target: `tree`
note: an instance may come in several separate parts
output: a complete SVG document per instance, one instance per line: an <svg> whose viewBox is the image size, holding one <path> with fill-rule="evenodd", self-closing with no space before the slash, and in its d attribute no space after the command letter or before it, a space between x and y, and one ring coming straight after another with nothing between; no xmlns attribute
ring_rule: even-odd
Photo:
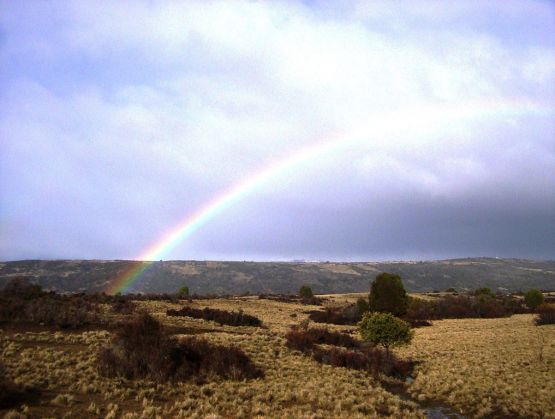
<svg viewBox="0 0 555 419"><path fill-rule="evenodd" d="M188 298L189 296L189 290L188 286L184 286L180 288L178 292L179 297L184 298Z"/></svg>
<svg viewBox="0 0 555 419"><path fill-rule="evenodd" d="M369 305L368 300L365 300L367 299L360 297L362 298L357 299L356 305L358 314L362 316L365 313L369 311Z"/></svg>
<svg viewBox="0 0 555 419"><path fill-rule="evenodd" d="M300 297L305 300L311 299L313 296L313 292L310 286L306 285L302 285L299 291L299 293Z"/></svg>
<svg viewBox="0 0 555 419"><path fill-rule="evenodd" d="M371 291L369 297L369 303L370 311L381 312L387 312L396 316L400 316L406 313L408 305L408 296L399 275L387 273L380 273L371 284Z"/></svg>
<svg viewBox="0 0 555 419"><path fill-rule="evenodd" d="M542 292L537 289L531 289L526 292L526 293L524 297L525 302L528 307L532 309L536 309L539 306L544 302L544 297Z"/></svg>
<svg viewBox="0 0 555 419"><path fill-rule="evenodd" d="M408 323L396 317L389 313L366 313L358 325L360 334L363 340L378 345L382 345L388 352L390 347L400 346L409 344L412 340L413 334Z"/></svg>
<svg viewBox="0 0 555 419"><path fill-rule="evenodd" d="M491 289L487 287L483 287L483 288L476 289L474 292L474 296L478 297L481 296L494 297L494 295Z"/></svg>

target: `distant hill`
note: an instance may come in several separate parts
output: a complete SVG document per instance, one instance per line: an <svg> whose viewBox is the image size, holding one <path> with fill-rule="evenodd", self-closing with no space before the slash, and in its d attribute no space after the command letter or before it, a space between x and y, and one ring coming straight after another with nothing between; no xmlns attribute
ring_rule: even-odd
<svg viewBox="0 0 555 419"><path fill-rule="evenodd" d="M487 286L494 290L503 289L510 291L525 290L532 287L548 290L555 290L555 261L539 261L515 259L480 258L467 258L435 261L411 262L363 262L357 263L283 262L229 262L207 261L166 261L154 262L134 285L133 292L174 292L182 286L187 284L191 293L204 294L227 294L296 293L302 284L311 285L315 293L342 293L368 291L369 283L377 274L384 271L400 274L409 291L423 291L444 290L451 287L458 289L470 289ZM65 292L100 292L106 290L109 284L133 266L144 262L115 260L27 260L0 263L0 288L12 277L25 276L49 289Z"/></svg>

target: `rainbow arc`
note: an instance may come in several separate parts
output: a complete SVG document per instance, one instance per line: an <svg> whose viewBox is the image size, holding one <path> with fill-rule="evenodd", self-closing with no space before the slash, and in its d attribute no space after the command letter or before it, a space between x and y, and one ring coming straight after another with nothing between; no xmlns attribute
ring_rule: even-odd
<svg viewBox="0 0 555 419"><path fill-rule="evenodd" d="M141 275L153 262L161 259L211 220L239 201L250 195L280 175L326 154L340 152L354 146L366 143L373 138L382 138L387 135L394 136L403 133L416 133L422 130L426 132L453 122L474 119L482 119L490 117L517 117L527 115L553 115L555 108L551 105L521 100L499 101L485 100L465 104L451 105L444 104L425 106L415 106L392 112L383 112L374 115L362 124L346 132L334 134L307 147L299 148L280 158L271 161L245 178L223 190L194 212L188 214L175 226L166 232L135 259L141 261L112 281L106 291L110 293L127 292L134 283L140 279Z"/></svg>

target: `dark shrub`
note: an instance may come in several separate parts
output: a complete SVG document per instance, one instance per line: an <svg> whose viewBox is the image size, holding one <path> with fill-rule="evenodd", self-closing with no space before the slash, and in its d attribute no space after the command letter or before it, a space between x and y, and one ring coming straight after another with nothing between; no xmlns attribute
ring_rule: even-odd
<svg viewBox="0 0 555 419"><path fill-rule="evenodd" d="M135 303L129 299L123 298L116 298L114 302L113 302L111 306L114 313L126 315L132 314L135 311L136 307Z"/></svg>
<svg viewBox="0 0 555 419"><path fill-rule="evenodd" d="M506 309L502 302L498 300L492 296L485 294L481 294L474 299L473 310L476 316L482 318L497 318L509 316L510 314Z"/></svg>
<svg viewBox="0 0 555 419"><path fill-rule="evenodd" d="M515 298L511 296L502 296L499 300L504 307L505 311L511 314L519 314L528 313L529 309L524 305L523 300Z"/></svg>
<svg viewBox="0 0 555 419"><path fill-rule="evenodd" d="M44 295L42 288L39 284L34 284L30 282L28 278L22 277L18 277L11 280L6 284L2 290L2 294L7 297L16 297L27 300L37 298Z"/></svg>
<svg viewBox="0 0 555 419"><path fill-rule="evenodd" d="M438 306L437 300L431 301L420 298L409 297L408 304L407 312L403 318L411 323L419 321L432 320L437 318Z"/></svg>
<svg viewBox="0 0 555 419"><path fill-rule="evenodd" d="M32 298L28 298L29 293L22 297L19 293L9 294L3 292L0 296L0 322L20 322L38 324L58 327L62 329L72 329L91 326L92 325L101 325L100 312L98 305L89 300L85 295L59 295L53 292L37 294Z"/></svg>
<svg viewBox="0 0 555 419"><path fill-rule="evenodd" d="M441 299L437 301L437 314L438 318L460 318L475 317L473 313L472 305L472 300L470 297L459 295L461 296L446 296Z"/></svg>
<svg viewBox="0 0 555 419"><path fill-rule="evenodd" d="M316 348L313 352L313 358L318 362L338 367L342 367L359 370L364 370L376 375L379 373L404 378L411 375L416 362L409 360L402 360L382 349L374 347L367 347L360 350L345 350L337 348Z"/></svg>
<svg viewBox="0 0 555 419"><path fill-rule="evenodd" d="M121 325L112 343L112 347L101 350L97 358L99 373L111 377L120 376L130 379L148 378L158 382L194 380L200 382L210 379L215 376L232 379L241 379L262 377L263 373L250 359L243 351L236 347L227 347L213 344L203 339L189 338L178 340L170 335L159 322L147 313L143 312L136 315L132 320Z"/></svg>
<svg viewBox="0 0 555 419"><path fill-rule="evenodd" d="M312 328L307 330L296 328L291 328L285 336L287 341L286 345L290 348L299 350L303 352L309 351L317 344L325 344L338 346L342 346L348 348L354 348L359 347L360 344L357 340L350 336L339 332L334 332L324 328Z"/></svg>
<svg viewBox="0 0 555 419"><path fill-rule="evenodd" d="M360 342L352 337L346 334L338 332L331 331L326 328L311 328L306 332L311 336L312 336L316 344L325 344L337 346L341 346L347 348L355 348L360 346Z"/></svg>
<svg viewBox="0 0 555 419"><path fill-rule="evenodd" d="M183 316L214 321L221 325L240 326L261 326L262 322L260 319L254 316L246 314L243 311L233 312L222 310L208 308L198 309L186 306L178 310L169 309L166 313L169 316Z"/></svg>
<svg viewBox="0 0 555 419"><path fill-rule="evenodd" d="M4 365L0 363L0 409L7 409L19 406L24 403L28 403L35 400L40 394L39 390L34 388L32 389L23 387L16 384L8 378Z"/></svg>
<svg viewBox="0 0 555 419"><path fill-rule="evenodd" d="M333 307L335 308L328 307L322 311L313 311L309 312L309 319L315 322L342 325L353 325L360 321L362 316L356 305L352 304L344 307Z"/></svg>
<svg viewBox="0 0 555 419"><path fill-rule="evenodd" d="M372 283L369 298L369 302L370 310L376 312L387 312L397 316L401 316L405 314L408 306L408 297L400 276L395 274L385 273L380 273Z"/></svg>
<svg viewBox="0 0 555 419"><path fill-rule="evenodd" d="M537 307L536 312L537 312L537 316L535 321L537 325L555 324L555 304L547 304L545 303Z"/></svg>
<svg viewBox="0 0 555 419"><path fill-rule="evenodd" d="M493 297L494 295L492 291L489 287L482 287L484 288L479 288L475 290L474 289L473 295L476 296L488 296Z"/></svg>
<svg viewBox="0 0 555 419"><path fill-rule="evenodd" d="M302 352L308 352L314 347L315 343L315 338L308 334L306 330L296 328L292 328L287 332L285 336L286 340L286 346L292 349L298 350Z"/></svg>
<svg viewBox="0 0 555 419"><path fill-rule="evenodd" d="M403 377L410 375L414 366L414 362L401 360L381 349L374 347L361 347L360 342L350 336L337 332L333 332L323 328L314 328L306 330L294 327L287 332L286 337L288 347L310 355L318 362L334 366L367 371L376 374L381 373ZM324 348L317 345L320 344L332 345L332 348ZM337 348L341 346L349 349L345 350Z"/></svg>

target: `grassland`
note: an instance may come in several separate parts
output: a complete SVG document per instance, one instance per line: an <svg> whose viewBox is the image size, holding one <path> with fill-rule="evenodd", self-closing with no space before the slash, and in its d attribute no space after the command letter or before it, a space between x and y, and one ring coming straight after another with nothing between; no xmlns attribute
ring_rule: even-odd
<svg viewBox="0 0 555 419"><path fill-rule="evenodd" d="M65 332L39 329L6 328L0 332L0 352L9 374L19 384L43 388L39 399L12 412L0 411L10 417L106 417L110 418L199 417L373 417L387 415L395 417L425 417L423 407L432 400L450 406L466 415L480 417L555 417L555 325L533 326L533 315L515 315L509 318L434 321L433 326L417 329L413 343L408 347L397 350L398 355L419 361L414 379L407 388L414 401L387 391L380 379L363 372L319 364L299 352L286 348L284 336L289 327L307 318L306 311L319 309L319 307L247 297L230 299L196 300L189 304L197 308L209 307L228 310L242 310L263 320L264 328L222 326L207 320L166 316L166 310L182 305L159 301L147 301L136 303L179 333L195 333L215 343L236 345L245 351L265 373L265 378L243 381L215 380L204 384L184 383L158 384L144 380L109 379L98 374L96 367L96 356L99 349L108 343L111 333L100 330ZM326 304L337 304L357 297L353 296L330 296ZM353 326L330 326L331 329L352 332Z"/></svg>

